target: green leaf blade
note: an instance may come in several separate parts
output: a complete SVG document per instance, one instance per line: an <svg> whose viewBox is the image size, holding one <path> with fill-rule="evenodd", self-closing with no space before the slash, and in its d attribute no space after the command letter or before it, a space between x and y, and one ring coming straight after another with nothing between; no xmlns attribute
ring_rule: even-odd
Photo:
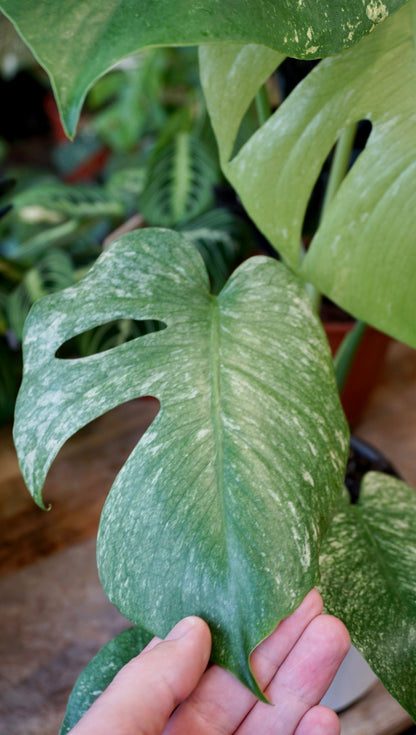
<svg viewBox="0 0 416 735"><path fill-rule="evenodd" d="M381 473L368 473L363 480L358 505L351 505L346 501L335 517L323 545L321 558L322 590L327 609L342 619L348 627L354 644L361 652L389 691L415 719L416 715L415 691L414 687L416 666L416 492L404 483Z"/></svg>
<svg viewBox="0 0 416 735"><path fill-rule="evenodd" d="M100 576L107 595L127 617L163 637L182 616L197 613L210 624L213 636L213 660L229 669L260 695L248 665L249 653L301 600L318 579L318 550L342 484L349 433L339 403L328 345L301 283L285 266L270 258L254 257L237 269L217 298L209 293L207 276L197 250L174 232L145 230L123 238L103 255L84 282L54 297L56 308L45 328L45 314L53 305L45 299L32 314L25 339L32 353L18 406L16 441L26 476L39 480L66 437L93 417L135 395L155 395L161 402L160 412L120 472L107 499L101 519L97 552ZM61 341L109 316L113 318L160 319L167 328L101 354L75 361L51 359Z"/></svg>
<svg viewBox="0 0 416 735"><path fill-rule="evenodd" d="M255 92L270 71L273 60L269 50L228 48L226 58L221 47L212 46L201 50L201 78L220 148L224 172L236 189L250 215L289 265L300 273L303 278L354 316L415 347L416 333L414 325L416 257L411 234L415 229L413 201L416 197L414 167L416 109L413 92L415 81L414 51L416 34L416 3L412 0L354 47L321 62L295 89L276 112L231 159L232 145L243 114ZM332 147L345 127L364 119L372 123L373 129L365 148L345 178L302 261L301 239L304 216L313 188ZM234 80L244 80L245 58L251 56L248 88L240 92ZM233 99L234 108L223 108L228 95Z"/></svg>
<svg viewBox="0 0 416 735"><path fill-rule="evenodd" d="M150 2L126 0L109 0L104 4L98 0L45 0L35 4L29 0L2 0L0 7L14 24L35 56L50 75L66 130L73 136L85 95L92 84L119 60L144 47L174 45L198 45L204 43L255 43L265 45L291 55L309 58L325 56L352 44L403 4L406 0L369 0L367 4L359 0L324 0L317 6L307 0L257 0L251 3L239 0L224 4L216 0L204 0L196 4L185 0L179 0L174 4L169 0L154 0Z"/></svg>
<svg viewBox="0 0 416 735"><path fill-rule="evenodd" d="M217 139L221 164L227 176L232 176L227 166L231 157L239 128L244 115L260 87L283 61L286 56L269 48L251 44L242 45L232 44L209 45L199 47L199 58L201 81L213 128Z"/></svg>
<svg viewBox="0 0 416 735"><path fill-rule="evenodd" d="M54 357L59 347L74 336L107 322L120 318L159 320L163 310L156 300L148 302L149 281L157 281L160 291L169 290L169 282L181 284L185 304L187 292L192 302L192 292L200 293L208 290L208 279L199 255L188 245L187 273L184 279L180 262L175 269L170 261L172 250L178 247L179 235L165 231L162 235L165 247L163 257L158 256L159 235L152 236L148 230L146 241L138 254L134 246L135 236L124 237L120 258L111 247L101 256L98 267L94 265L79 285L38 301L32 309L26 322L23 349L25 368L24 376L26 389L21 392L16 404L15 441L24 478L37 503L43 507L41 495L43 484L50 465L60 448L68 438L80 428L117 405L140 396L157 394L161 386L153 377L145 358L137 368L136 344L150 345L161 342L157 332L148 334L107 353L104 362L98 355L72 360L61 360ZM85 303L81 314L75 307L80 298ZM141 268L141 282L137 283L134 273ZM40 344L48 344L48 349L39 349ZM199 309L194 305L196 321ZM169 343L165 348L162 352L168 353ZM125 275L130 271L132 275L130 279Z"/></svg>
<svg viewBox="0 0 416 735"><path fill-rule="evenodd" d="M90 662L78 678L69 698L66 711L59 735L67 735L100 695L109 685L121 668L141 652L152 639L152 635L142 628L135 626L122 632L104 646Z"/></svg>

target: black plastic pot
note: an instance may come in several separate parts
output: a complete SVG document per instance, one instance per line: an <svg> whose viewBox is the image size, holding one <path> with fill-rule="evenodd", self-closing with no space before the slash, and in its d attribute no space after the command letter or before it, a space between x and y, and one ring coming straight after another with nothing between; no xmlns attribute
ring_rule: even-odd
<svg viewBox="0 0 416 735"><path fill-rule="evenodd" d="M392 476L401 479L401 477L394 465L388 460L376 449L366 442L353 435L350 440L350 449L346 472L346 486L350 494L352 503L356 503L358 501L361 482L363 476L370 471L378 471Z"/></svg>

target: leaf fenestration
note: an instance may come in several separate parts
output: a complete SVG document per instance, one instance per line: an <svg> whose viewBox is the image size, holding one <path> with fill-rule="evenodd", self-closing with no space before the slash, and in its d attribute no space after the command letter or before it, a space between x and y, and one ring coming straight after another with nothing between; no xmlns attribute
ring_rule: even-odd
<svg viewBox="0 0 416 735"><path fill-rule="evenodd" d="M200 50L201 76L208 107L219 144L223 170L237 191L250 215L282 256L303 278L354 316L416 347L415 302L416 253L412 240L415 224L413 201L416 197L415 171L416 121L414 49L416 36L416 1L411 1L353 48L324 60L301 82L273 115L247 142L232 159L232 149L240 121L256 91L283 58L260 46L228 47L207 45ZM341 185L302 262L301 237L305 213L313 188L331 149L345 127L364 119L371 121L372 131L365 148Z"/></svg>

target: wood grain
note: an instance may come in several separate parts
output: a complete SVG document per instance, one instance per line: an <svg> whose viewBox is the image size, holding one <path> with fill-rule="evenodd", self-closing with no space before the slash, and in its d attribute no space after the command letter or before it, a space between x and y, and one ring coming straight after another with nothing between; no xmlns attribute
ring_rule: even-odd
<svg viewBox="0 0 416 735"><path fill-rule="evenodd" d="M13 571L66 547L88 539L96 535L101 509L116 474L143 433L158 411L158 404L156 400L146 399L131 402L108 413L76 434L64 447L53 464L45 484L44 501L52 506L52 512L45 512L35 505L25 486L19 471L17 459L13 446L10 426L0 429L0 575Z"/></svg>
<svg viewBox="0 0 416 735"><path fill-rule="evenodd" d="M398 735L412 725L412 720L407 714L385 689L379 681L372 690L358 703L341 714L341 735Z"/></svg>

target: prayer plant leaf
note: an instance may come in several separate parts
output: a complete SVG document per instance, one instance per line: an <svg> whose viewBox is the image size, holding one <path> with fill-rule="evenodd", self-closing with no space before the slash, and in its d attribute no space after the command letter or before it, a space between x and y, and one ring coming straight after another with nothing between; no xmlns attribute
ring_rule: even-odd
<svg viewBox="0 0 416 735"><path fill-rule="evenodd" d="M239 266L218 296L210 294L207 273L197 249L176 232L149 229L127 235L106 250L80 284L36 302L27 320L24 344L25 374L16 409L15 441L24 478L39 504L45 475L60 446L79 428L120 403L139 396L154 395L161 403L160 411L118 475L104 507L100 524L97 553L100 577L106 593L126 617L162 637L182 616L197 613L210 624L213 637L213 660L229 669L255 691L256 685L248 665L249 651L295 608L318 579L318 550L342 485L349 432L339 402L328 344L301 283L281 262L260 255ZM81 359L60 359L53 356L64 341L101 323L118 319L155 320L167 327L112 349Z"/></svg>
<svg viewBox="0 0 416 735"><path fill-rule="evenodd" d="M289 265L349 313L416 347L415 308L416 251L414 247L416 184L416 104L414 92L416 77L414 54L416 35L416 1L412 0L352 49L320 62L263 126L231 158L238 127L252 97L280 59L269 50L255 46L239 47L205 46L200 51L201 79L219 145L224 172L236 189L250 215ZM301 234L307 204L327 156L344 128L363 119L371 121L372 130L365 149L344 180L318 230L301 266Z"/></svg>
<svg viewBox="0 0 416 735"><path fill-rule="evenodd" d="M187 132L181 131L164 145L156 148L148 167L143 193L140 198L140 210L149 225L172 227L188 222L202 213L213 203L214 186L219 181L219 170L217 159L209 152L201 141Z"/></svg>
<svg viewBox="0 0 416 735"><path fill-rule="evenodd" d="M143 650L154 636L136 625L122 632L104 646L89 663L77 680L69 698L66 711L59 735L67 735L100 695L110 684L120 669Z"/></svg>
<svg viewBox="0 0 416 735"><path fill-rule="evenodd" d="M139 0L43 0L35 3L30 0L1 0L0 7L13 23L38 60L50 75L64 123L69 134L74 133L82 103L90 86L119 60L146 46L191 45L218 42L255 43L269 46L290 55L309 58L326 56L354 43L392 12L402 6L405 0L322 0L318 3L307 0L233 0L227 3L216 0L201 0L197 3L187 0L154 0L147 2Z"/></svg>
<svg viewBox="0 0 416 735"><path fill-rule="evenodd" d="M323 545L321 560L321 586L326 608L346 623L354 643L390 692L415 720L416 718L415 683L416 661L416 491L402 482L384 474L371 472L364 477L361 487L359 502L353 505L346 499L335 516Z"/></svg>

